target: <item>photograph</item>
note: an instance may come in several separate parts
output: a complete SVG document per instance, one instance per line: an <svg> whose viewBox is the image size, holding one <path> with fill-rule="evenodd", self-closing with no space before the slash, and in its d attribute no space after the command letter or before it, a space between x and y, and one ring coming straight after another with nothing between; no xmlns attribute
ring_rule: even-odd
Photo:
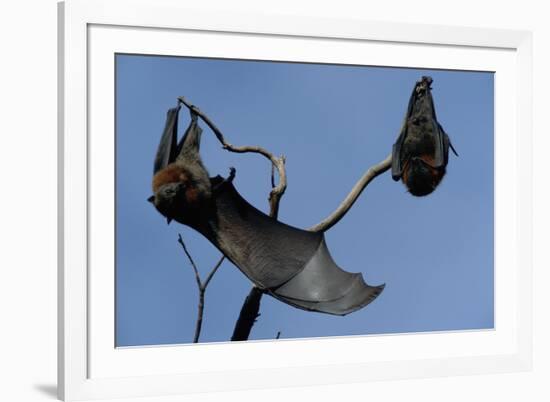
<svg viewBox="0 0 550 402"><path fill-rule="evenodd" d="M449 331L491 331L495 329L494 254L494 72L172 56L119 53L115 54L115 344L116 348L235 341L280 341L288 339L401 334Z"/></svg>

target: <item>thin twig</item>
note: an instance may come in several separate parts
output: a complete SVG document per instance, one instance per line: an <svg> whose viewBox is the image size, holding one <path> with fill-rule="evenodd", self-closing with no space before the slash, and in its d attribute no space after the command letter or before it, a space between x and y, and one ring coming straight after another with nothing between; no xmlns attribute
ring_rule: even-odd
<svg viewBox="0 0 550 402"><path fill-rule="evenodd" d="M207 277L205 281L203 286L206 291L206 289L209 283L218 269L221 265L225 259L225 255L222 255L221 257L216 264Z"/></svg>
<svg viewBox="0 0 550 402"><path fill-rule="evenodd" d="M223 144L225 143L224 137L220 130L216 127L212 121L195 106L187 101L184 97L178 97L178 101L187 107L202 119L212 130L220 142Z"/></svg>
<svg viewBox="0 0 550 402"><path fill-rule="evenodd" d="M183 240L183 239L180 233L178 236L178 242L182 247L193 269L199 292L199 298L197 316L194 338L193 339L193 343L198 343L201 331L203 318L204 308L205 293L209 283L223 262L226 256L222 256L218 261L214 267L210 272L203 283L201 279L200 274L196 265Z"/></svg>
<svg viewBox="0 0 550 402"><path fill-rule="evenodd" d="M180 233L178 236L178 241L182 247L188 259L189 260L194 272L197 285L200 291L202 288L202 284L199 272L197 267L185 244L181 235Z"/></svg>
<svg viewBox="0 0 550 402"><path fill-rule="evenodd" d="M390 169L392 161L392 156L391 154L379 163L369 168L355 185L335 211L321 222L309 228L308 231L319 232L324 232L340 221L353 205L367 185L376 177Z"/></svg>

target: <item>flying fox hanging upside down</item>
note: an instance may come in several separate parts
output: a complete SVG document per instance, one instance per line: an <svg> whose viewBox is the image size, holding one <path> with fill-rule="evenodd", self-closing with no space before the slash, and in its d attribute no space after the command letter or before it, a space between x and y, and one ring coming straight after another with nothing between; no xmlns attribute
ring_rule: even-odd
<svg viewBox="0 0 550 402"><path fill-rule="evenodd" d="M412 92L401 131L392 151L392 176L395 181L401 179L413 196L424 196L430 194L438 186L446 172L446 167L448 163L448 153L449 147L458 156L447 135L437 120L431 90L432 78L424 76L421 80L417 82Z"/></svg>
<svg viewBox="0 0 550 402"><path fill-rule="evenodd" d="M241 197L233 185L235 170L231 168L229 178L210 177L200 158L201 129L198 125L198 116L191 108L191 121L181 141L177 144L177 125L180 106L169 110L154 164L153 195L149 199L169 223L173 220L191 227L199 232L215 246L260 289L283 302L301 309L337 315L345 315L366 306L382 292L384 285L372 287L366 284L361 274L345 272L335 264L327 248L323 234L299 229L282 223L258 210Z"/></svg>

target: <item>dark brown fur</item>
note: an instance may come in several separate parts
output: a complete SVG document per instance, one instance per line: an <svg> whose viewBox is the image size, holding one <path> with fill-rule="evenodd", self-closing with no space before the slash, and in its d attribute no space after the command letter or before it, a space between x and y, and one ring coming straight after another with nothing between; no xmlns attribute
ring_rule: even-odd
<svg viewBox="0 0 550 402"><path fill-rule="evenodd" d="M418 157L423 160L428 165L433 178L433 182L435 187L441 181L444 175L445 171L441 169L432 168L435 162L433 156L434 155L424 154ZM408 180L409 170L409 164L410 160L407 160L403 169L402 182L406 184Z"/></svg>
<svg viewBox="0 0 550 402"><path fill-rule="evenodd" d="M188 180L185 173L185 169L183 166L172 163L165 168L161 170L154 175L152 183L152 189L155 194L161 186L169 183L180 182L184 182Z"/></svg>
<svg viewBox="0 0 550 402"><path fill-rule="evenodd" d="M189 169L185 167L180 163L173 163L157 173L153 178L152 188L153 187L154 194L164 185L172 183L182 183L185 187L185 200L188 206L199 206L200 202L203 201L210 196L210 180L206 183L201 182L202 177L194 177Z"/></svg>

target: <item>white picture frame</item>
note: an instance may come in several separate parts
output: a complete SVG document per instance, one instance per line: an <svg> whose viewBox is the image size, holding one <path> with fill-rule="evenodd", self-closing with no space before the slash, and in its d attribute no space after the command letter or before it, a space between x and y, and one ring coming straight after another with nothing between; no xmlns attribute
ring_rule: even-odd
<svg viewBox="0 0 550 402"><path fill-rule="evenodd" d="M213 13L190 9L175 0L107 1L70 0L59 4L59 332L58 393L63 400L148 396L392 379L530 370L531 364L532 177L531 146L532 40L530 32L345 20L326 20L275 15L250 15L225 12ZM109 250L115 244L108 225L113 209L103 192L112 187L113 165L93 163L96 159L108 160L105 154L92 151L99 146L108 154L113 138L113 55L117 52L310 61L357 63L357 57L372 57L359 60L360 64L491 70L495 73L495 330L293 340L126 349L115 349L113 338L113 278ZM358 56L357 47L368 51L368 56ZM422 55L422 66L414 59ZM105 187L97 187L98 177Z"/></svg>

